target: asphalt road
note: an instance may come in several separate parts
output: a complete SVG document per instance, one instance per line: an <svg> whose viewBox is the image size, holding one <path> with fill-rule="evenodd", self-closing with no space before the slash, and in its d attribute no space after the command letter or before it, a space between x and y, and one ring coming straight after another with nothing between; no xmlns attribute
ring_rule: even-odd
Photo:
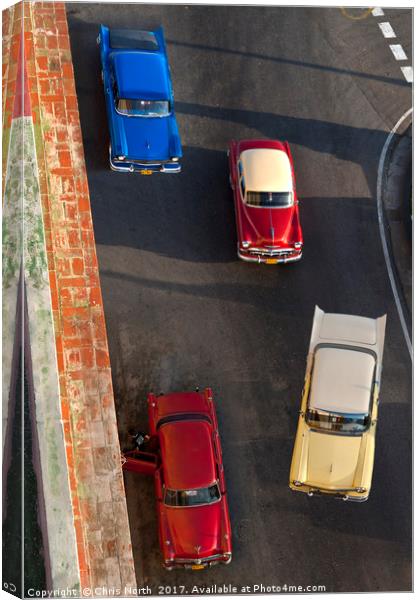
<svg viewBox="0 0 419 600"><path fill-rule="evenodd" d="M72 48L108 332L121 443L126 443L126 429L133 424L146 427L146 392L186 390L211 385L214 390L222 440L232 522L234 551L232 565L205 572L165 572L160 565L152 481L126 473L127 499L138 583L149 583L157 594L159 584L192 586L205 584L326 586L327 591L411 590L411 367L388 280L378 231L375 195L378 161L389 130L411 105L411 92L373 16L358 10L300 8L77 4L67 4ZM292 493L288 488L288 476L313 313L315 304L327 311L376 317L387 312L388 319L373 489L368 503L359 505ZM96 38L100 22L112 27L149 28L164 25L172 72L178 121L184 148L182 174L145 177L110 172L107 161L108 134ZM289 140L294 158L305 246L303 261L294 265L269 267L242 263L236 259L235 223L225 150L230 139L258 136ZM411 60L411 11L384 10Z"/></svg>

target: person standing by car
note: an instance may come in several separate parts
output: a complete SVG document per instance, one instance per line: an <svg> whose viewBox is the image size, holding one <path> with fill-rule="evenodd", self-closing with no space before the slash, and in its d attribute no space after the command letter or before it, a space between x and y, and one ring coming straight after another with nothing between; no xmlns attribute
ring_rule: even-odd
<svg viewBox="0 0 419 600"><path fill-rule="evenodd" d="M142 451L150 439L150 435L132 428L127 432L133 445L132 450Z"/></svg>

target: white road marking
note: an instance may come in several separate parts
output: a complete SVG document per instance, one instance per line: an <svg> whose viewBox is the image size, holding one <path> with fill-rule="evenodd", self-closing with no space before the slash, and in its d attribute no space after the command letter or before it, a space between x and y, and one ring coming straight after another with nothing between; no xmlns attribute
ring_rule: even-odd
<svg viewBox="0 0 419 600"><path fill-rule="evenodd" d="M413 81L413 68L410 66L404 66L406 67L401 67L401 70L407 81L407 82L412 83Z"/></svg>
<svg viewBox="0 0 419 600"><path fill-rule="evenodd" d="M379 7L372 9L372 15L376 17L385 15L384 14L384 12L382 8L377 8Z"/></svg>
<svg viewBox="0 0 419 600"><path fill-rule="evenodd" d="M396 60L407 60L407 56L403 48L400 44L390 44L389 46Z"/></svg>
<svg viewBox="0 0 419 600"><path fill-rule="evenodd" d="M395 276L392 265L384 227L383 200L382 196L383 192L383 181L384 167L389 147L392 140L398 129L405 119L412 113L413 109L411 107L398 121L389 134L383 147L381 154L378 168L377 187L377 209L380 235L387 269L393 294L407 347L412 361L412 345L407 324L404 317L402 306L397 287Z"/></svg>
<svg viewBox="0 0 419 600"><path fill-rule="evenodd" d="M383 22L378 24L384 37L387 38L395 38L396 36L395 32L394 31L389 22Z"/></svg>

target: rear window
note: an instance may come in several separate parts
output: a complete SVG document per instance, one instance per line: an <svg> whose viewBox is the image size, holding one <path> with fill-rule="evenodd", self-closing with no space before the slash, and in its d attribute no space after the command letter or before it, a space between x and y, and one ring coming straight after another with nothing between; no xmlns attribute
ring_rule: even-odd
<svg viewBox="0 0 419 600"><path fill-rule="evenodd" d="M110 31L110 46L115 49L129 49L152 50L158 50L159 46L155 35L151 32L139 30L122 30L114 29Z"/></svg>
<svg viewBox="0 0 419 600"><path fill-rule="evenodd" d="M250 206L265 207L287 207L291 206L292 202L292 192L261 192L247 191L246 198L246 204Z"/></svg>
<svg viewBox="0 0 419 600"><path fill-rule="evenodd" d="M214 484L207 488L202 488L187 490L176 490L166 489L164 500L164 503L168 506L182 507L216 503L221 498L217 482Z"/></svg>

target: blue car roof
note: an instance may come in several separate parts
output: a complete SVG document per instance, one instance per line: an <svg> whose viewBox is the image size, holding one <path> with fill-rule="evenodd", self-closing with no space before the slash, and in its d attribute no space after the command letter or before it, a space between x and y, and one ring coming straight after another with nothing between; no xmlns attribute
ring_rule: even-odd
<svg viewBox="0 0 419 600"><path fill-rule="evenodd" d="M131 50L129 51L123 51L111 52L110 59L113 63L116 80L120 97L128 99L169 100L170 96L170 87L165 56L159 52L151 52Z"/></svg>

